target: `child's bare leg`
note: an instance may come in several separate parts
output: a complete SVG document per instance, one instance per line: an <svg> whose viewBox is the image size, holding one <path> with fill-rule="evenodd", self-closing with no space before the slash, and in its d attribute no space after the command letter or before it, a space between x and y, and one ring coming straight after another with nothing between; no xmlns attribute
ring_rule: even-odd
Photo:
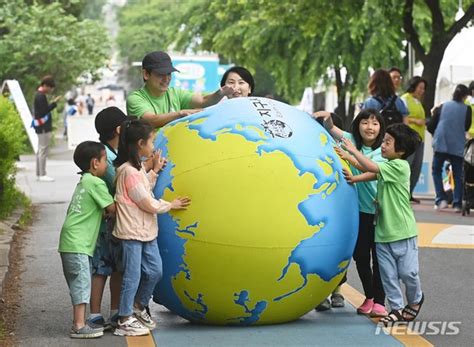
<svg viewBox="0 0 474 347"><path fill-rule="evenodd" d="M107 276L100 275L94 274L92 277L91 287L90 308L90 314L99 314L101 311L101 306L103 295L104 290L107 278Z"/></svg>
<svg viewBox="0 0 474 347"><path fill-rule="evenodd" d="M84 303L80 303L82 304L73 305L73 325L75 329L80 329L85 326L85 320L86 304Z"/></svg>
<svg viewBox="0 0 474 347"><path fill-rule="evenodd" d="M120 272L113 272L111 275L109 283L111 295L111 304L110 309L113 310L118 310L119 306L120 298L120 293L122 281L122 276Z"/></svg>

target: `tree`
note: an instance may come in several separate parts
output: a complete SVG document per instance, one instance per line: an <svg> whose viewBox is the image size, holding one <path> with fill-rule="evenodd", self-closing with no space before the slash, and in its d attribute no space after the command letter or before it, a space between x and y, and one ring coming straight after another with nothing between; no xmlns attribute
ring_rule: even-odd
<svg viewBox="0 0 474 347"><path fill-rule="evenodd" d="M430 13L429 21L432 27L427 30L426 21L420 25L417 21L415 15L416 6L414 0L405 0L403 11L403 26L407 39L412 45L416 53L416 57L422 62L424 67L422 76L427 82L427 88L425 92L424 103L426 109L430 110L434 104L437 77L444 54L447 47L456 34L472 20L474 15L474 4L471 3L465 10L465 14L457 21L453 21L454 13L446 24L445 17L446 8L451 2L445 1L440 4L440 0L422 0ZM431 32L429 40L423 40L419 32L424 28L425 32ZM466 45L473 44L467 42Z"/></svg>
<svg viewBox="0 0 474 347"><path fill-rule="evenodd" d="M412 35L403 24L411 14L412 31L421 31L418 47L428 43L432 49L425 56L417 54L425 66L424 76L429 76L428 105L435 86L436 76L432 77L433 71L439 69L440 58L433 51L443 44L444 50L451 39L472 17L472 4L467 10L465 16L440 36L440 18L456 9L457 0L407 0L403 3L398 0L341 0L336 2L328 0L301 0L297 1L265 0L197 0L178 2L176 10L165 14L160 26L160 36L164 46L174 42L174 47L179 50L209 51L217 53L236 64L243 65L253 71L266 71L274 78L277 91L291 102L297 102L305 87L322 79L327 83L336 85L338 97L337 111L349 123L353 115L355 98L364 95L371 68L386 68L395 65L405 70L407 65L401 54L407 49L404 39L414 40ZM167 1L161 0L139 0L134 2L150 4L146 11L162 13L159 9ZM137 16L134 20L138 23L144 20L144 15L134 11ZM350 109L346 109L346 95L350 96ZM433 26L429 21L438 23Z"/></svg>
<svg viewBox="0 0 474 347"><path fill-rule="evenodd" d="M98 78L98 69L106 65L109 51L108 37L104 28L95 21L87 20L80 20L73 16L65 14L60 4L21 6L17 3L15 7L8 8L8 15L0 17L0 28L3 28L3 34L0 41L0 79L16 79L20 81L26 96L30 99L42 75L51 74L56 78L58 88L57 92L65 91L77 82L78 77L87 75L93 79Z"/></svg>
<svg viewBox="0 0 474 347"><path fill-rule="evenodd" d="M269 71L276 80L277 89L292 102L298 101L305 86L312 85L322 77L329 83L336 83L338 94L338 113L352 119L353 107L347 112L345 103L346 93L354 97L364 91L368 75L368 67L373 66L388 66L402 62L400 57L402 31L389 25L393 18L385 15L385 7L374 6L372 1L354 0L356 1L343 0L338 2L302 0L292 3L275 0L235 0L219 1L201 0L194 3L181 11L181 29L177 37L177 47L183 49L190 48L213 51L232 59L234 62L245 65L255 71L258 65ZM214 17L200 15L203 11L212 12ZM374 31L374 26L383 29ZM344 79L342 71L347 72Z"/></svg>

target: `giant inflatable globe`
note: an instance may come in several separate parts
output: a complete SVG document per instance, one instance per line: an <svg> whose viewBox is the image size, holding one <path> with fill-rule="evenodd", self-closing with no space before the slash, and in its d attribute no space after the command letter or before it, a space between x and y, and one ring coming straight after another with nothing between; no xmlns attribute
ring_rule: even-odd
<svg viewBox="0 0 474 347"><path fill-rule="evenodd" d="M249 97L234 99L222 102L201 112L173 122L160 131L154 146L162 149L169 162L159 177L154 191L155 195L169 201L176 197L185 195L192 198L192 204L187 211L176 211L159 216L159 231L158 242L163 262L163 277L155 289L154 300L187 320L208 324L233 325L272 324L294 320L308 312L323 300L339 283L348 267L356 241L358 225L358 204L355 188L347 184L342 175L343 164L333 149L334 141L321 125L305 113L285 104L270 99Z"/></svg>

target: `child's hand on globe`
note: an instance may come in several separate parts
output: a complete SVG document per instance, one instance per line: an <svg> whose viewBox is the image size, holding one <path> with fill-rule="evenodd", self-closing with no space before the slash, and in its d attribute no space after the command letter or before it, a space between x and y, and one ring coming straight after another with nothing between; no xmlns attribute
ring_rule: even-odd
<svg viewBox="0 0 474 347"><path fill-rule="evenodd" d="M191 203L191 199L187 197L178 197L171 202L171 209L187 209L187 208Z"/></svg>
<svg viewBox="0 0 474 347"><path fill-rule="evenodd" d="M162 150L160 149L154 153L152 157L153 165L153 170L157 173L165 167L167 162L166 158L162 156Z"/></svg>

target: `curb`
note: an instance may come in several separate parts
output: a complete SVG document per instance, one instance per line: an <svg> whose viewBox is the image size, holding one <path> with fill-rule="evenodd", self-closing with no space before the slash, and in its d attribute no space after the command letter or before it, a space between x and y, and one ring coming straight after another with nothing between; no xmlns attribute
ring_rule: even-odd
<svg viewBox="0 0 474 347"><path fill-rule="evenodd" d="M16 231L19 229L18 224L19 219L23 213L23 209L15 209L12 213L6 220L0 222L0 298L3 293L3 283L9 268L9 264L10 247L11 243Z"/></svg>

